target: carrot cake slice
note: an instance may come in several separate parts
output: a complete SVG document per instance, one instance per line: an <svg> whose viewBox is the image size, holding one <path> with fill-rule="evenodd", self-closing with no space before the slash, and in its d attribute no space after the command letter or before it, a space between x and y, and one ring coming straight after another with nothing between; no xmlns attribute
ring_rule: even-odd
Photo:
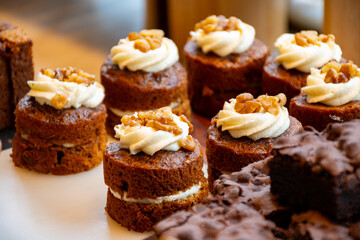
<svg viewBox="0 0 360 240"><path fill-rule="evenodd" d="M42 69L34 81L28 81L31 90L21 99L15 111L15 123L16 131L13 143L12 159L16 166L25 168L43 173L51 173L57 175L70 174L88 170L100 164L103 158L103 151L105 147L107 138L105 129L106 109L105 105L101 103L104 97L104 90L100 83L95 82L95 77L75 68Z"/></svg>
<svg viewBox="0 0 360 240"><path fill-rule="evenodd" d="M141 112L121 118L122 124L115 126L116 136L120 141L111 144L106 147L104 155L104 175L105 183L108 187L106 210L110 217L128 229L142 232L151 230L154 224L178 210L188 209L195 204L200 203L208 195L207 182L203 171L204 157L199 142L188 135L192 128L191 124L184 115L176 116L168 106L155 111Z"/></svg>
<svg viewBox="0 0 360 240"><path fill-rule="evenodd" d="M131 115L139 111L145 111L154 110L163 107L171 107L173 112L178 115L185 114L189 119L191 114L190 103L188 99L186 70L179 62L178 49L173 41L165 37L163 30L154 29L150 30L143 30L138 33L133 32L128 34L127 38L121 39L118 44L111 49L111 53L106 59L101 68L101 81L104 86L106 95L104 101L108 110L107 125L106 123L108 134L115 135L114 126L120 124L121 117L127 115Z"/></svg>

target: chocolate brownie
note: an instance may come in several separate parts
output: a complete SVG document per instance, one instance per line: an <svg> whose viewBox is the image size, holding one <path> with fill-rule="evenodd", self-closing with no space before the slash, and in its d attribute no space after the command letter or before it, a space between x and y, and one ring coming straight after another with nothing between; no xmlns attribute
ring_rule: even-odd
<svg viewBox="0 0 360 240"><path fill-rule="evenodd" d="M224 196L225 199L232 198L238 198L237 201L247 204L255 209L267 219L272 220L279 227L286 229L291 219L292 209L279 205L270 191L270 178L269 174L270 170L268 165L269 157L268 159L253 163L245 167L240 172L234 172L230 175L221 175L214 183L214 195Z"/></svg>
<svg viewBox="0 0 360 240"><path fill-rule="evenodd" d="M343 122L352 120L360 118L360 101L352 101L346 104L339 106L329 106L319 103L308 103L306 99L307 95L303 93L291 99L289 110L289 114L294 117L298 119L304 126L309 125L313 127L319 131L323 130L329 123Z"/></svg>
<svg viewBox="0 0 360 240"><path fill-rule="evenodd" d="M261 93L262 68L266 58L269 54L269 50L266 45L259 40L255 39L251 47L241 54L231 54L224 57L220 57L213 53L204 54L193 40L189 40L184 47L184 53L189 82L189 95L192 107L196 111L207 117L213 117L223 106L224 102L242 92L249 92L256 96Z"/></svg>
<svg viewBox="0 0 360 240"><path fill-rule="evenodd" d="M28 92L29 88L26 82L34 78L34 73L32 55L32 40L28 37L27 33L20 29L13 26L7 22L0 22L0 98L0 129L2 129L13 125L13 111L20 98L24 96Z"/></svg>
<svg viewBox="0 0 360 240"><path fill-rule="evenodd" d="M181 211L174 214L155 225L154 228L155 234L154 239L183 239L192 240L233 239L254 240L252 239L265 240L276 239L272 232L275 228L274 224L266 220L258 212L246 205L240 202L234 202L229 199L225 199L221 196L216 197L210 197L202 204L193 207L191 211Z"/></svg>
<svg viewBox="0 0 360 240"><path fill-rule="evenodd" d="M254 141L246 137L234 138L230 135L228 131L222 131L220 128L216 127L216 121L217 117L214 117L207 132L206 153L209 166L209 183L212 187L213 182L212 181L219 177L223 173L229 173L237 171L251 163L261 160L271 155L273 143L278 138L265 138ZM289 136L294 134L299 131L302 127L301 123L294 118L290 116L290 127L280 136Z"/></svg>
<svg viewBox="0 0 360 240"><path fill-rule="evenodd" d="M302 213L293 215L291 223L288 232L289 239L300 240L349 240L353 239L349 234L349 228L345 226L339 225L330 221L325 217L319 213L315 211L309 211Z"/></svg>
<svg viewBox="0 0 360 240"><path fill-rule="evenodd" d="M302 209L314 209L335 220L348 220L356 218L360 215L360 190L359 186L360 182L359 156L360 150L360 120L355 120L343 123L337 123L329 124L327 128L321 133L314 130L304 131L292 136L279 138L274 147L275 151L274 159L270 160L271 192L277 196L280 203Z"/></svg>

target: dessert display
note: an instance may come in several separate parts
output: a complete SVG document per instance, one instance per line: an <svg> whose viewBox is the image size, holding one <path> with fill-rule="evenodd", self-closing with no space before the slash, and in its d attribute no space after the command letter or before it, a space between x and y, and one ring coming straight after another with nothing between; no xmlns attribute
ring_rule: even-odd
<svg viewBox="0 0 360 240"><path fill-rule="evenodd" d="M249 164L263 159L271 155L274 141L280 136L290 136L302 129L301 123L294 118L288 115L288 111L284 106L286 102L286 98L284 94L280 94L275 96L262 95L255 99L250 93L243 93L225 103L223 109L212 119L211 124L207 132L206 145L206 152L209 168L208 167L210 190L212 190L212 184L221 174L234 172L239 170Z"/></svg>
<svg viewBox="0 0 360 240"><path fill-rule="evenodd" d="M248 92L256 96L261 95L262 68L266 58L269 54L269 50L266 45L259 40L255 38L255 29L251 26L234 17L227 18L213 15L195 25L195 31L191 32L191 36L184 48L184 53L189 83L189 95L193 110L207 117L213 117L222 107L225 101L236 96L242 92Z"/></svg>
<svg viewBox="0 0 360 240"><path fill-rule="evenodd" d="M138 111L155 110L162 107L170 107L174 113L179 115L183 114L190 118L191 110L187 90L188 84L185 70L179 62L178 50L174 42L164 36L164 31L154 29L152 30L143 30L138 33L129 33L128 37L124 39L120 39L119 43L111 49L111 53L106 59L101 68L101 81L105 89L105 96L104 103L107 107L108 111L107 123L106 123L108 134L115 135L114 126L120 124L120 120L122 116L133 114Z"/></svg>
<svg viewBox="0 0 360 240"><path fill-rule="evenodd" d="M270 95L274 95L283 92L289 100L290 99L300 94L301 87L305 86L307 77L309 75L311 68L319 68L329 61L333 59L337 61L345 61L341 58L342 52L339 46L335 42L335 38L332 34L326 35L322 34L318 35L317 31L302 31L294 34L287 33L282 35L276 40L275 45L279 52L279 56L269 56L266 60L263 70L263 80L262 84L263 92Z"/></svg>
<svg viewBox="0 0 360 240"><path fill-rule="evenodd" d="M208 184L203 171L204 158L200 144L188 134L192 129L192 125L184 115L178 116L172 113L171 108L166 107L154 111L138 112L133 115L125 115L121 120L122 124L115 126L116 137L119 141L111 144L106 147L104 155L104 173L105 183L108 187L106 210L110 217L128 229L141 232L151 230L152 226L160 220L178 210L187 209L203 200L208 194Z"/></svg>
<svg viewBox="0 0 360 240"><path fill-rule="evenodd" d="M32 41L24 30L16 27L7 22L0 22L0 104L0 130L13 125L14 123L14 117L13 112L17 103L19 102L20 98L24 96L29 90L27 83L27 81L34 78L34 74L32 54Z"/></svg>
<svg viewBox="0 0 360 240"><path fill-rule="evenodd" d="M313 130L304 132L285 138L280 138L274 148L276 152L274 157L270 162L271 189L272 193L276 195L280 203L302 209L313 209L319 211L332 219L341 221L350 220L359 216L360 212L359 196L360 196L358 163L360 148L360 120L355 120L343 123L337 123L329 124L327 128L321 133Z"/></svg>
<svg viewBox="0 0 360 240"><path fill-rule="evenodd" d="M289 110L290 115L298 119L304 126L309 125L320 131L324 129L328 123L337 122L342 122L360 118L360 70L356 65L351 62L342 64L331 60L320 69L311 68L311 73L307 78L307 84L301 89L302 93L291 100Z"/></svg>
<svg viewBox="0 0 360 240"><path fill-rule="evenodd" d="M54 70L47 68L41 70L34 81L27 81L31 89L19 102L15 111L15 123L16 131L13 143L12 159L16 166L43 173L49 173L57 175L62 175L76 173L91 169L100 164L103 158L103 151L105 147L107 138L105 129L106 109L105 105L101 103L104 97L104 88L94 80L94 76L77 69L70 67L68 68L58 68Z"/></svg>

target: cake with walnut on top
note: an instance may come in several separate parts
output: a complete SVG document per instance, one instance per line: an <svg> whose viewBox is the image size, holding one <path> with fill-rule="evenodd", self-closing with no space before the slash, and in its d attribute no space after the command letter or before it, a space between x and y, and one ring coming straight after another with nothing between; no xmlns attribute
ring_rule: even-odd
<svg viewBox="0 0 360 240"><path fill-rule="evenodd" d="M204 174L204 157L199 142L188 135L192 128L191 124L184 115L176 116L168 106L155 111L141 112L124 116L121 120L123 124L115 126L116 137L119 141L111 144L106 147L104 155L104 173L105 183L108 187L106 210L110 217L128 229L142 232L151 230L153 225L162 219L178 210L188 209L195 204L202 202L208 194L208 184Z"/></svg>
<svg viewBox="0 0 360 240"><path fill-rule="evenodd" d="M261 92L262 70L266 58L269 54L269 50L266 45L259 40L255 38L255 29L251 26L234 17L227 18L223 16L217 16L213 15L208 17L202 21L195 25L195 31L190 32L191 36L184 47L184 53L189 82L189 95L193 110L207 117L213 117L222 107L226 100L236 97L239 93L248 92L257 97Z"/></svg>
<svg viewBox="0 0 360 240"><path fill-rule="evenodd" d="M15 123L16 131L13 143L12 159L16 166L43 173L51 173L57 175L70 174L88 170L100 164L103 158L103 151L105 147L107 138L105 129L106 109L105 105L101 103L104 97L103 87L95 80L94 76L77 69L70 67L68 68L42 69L34 81L28 81L31 90L21 99L15 111Z"/></svg>
<svg viewBox="0 0 360 240"><path fill-rule="evenodd" d="M188 99L186 71L179 62L178 49L173 41L165 37L162 30L153 29L151 30L143 30L138 33L133 32L128 34L127 38L121 39L118 44L111 49L111 53L106 59L101 68L101 81L104 86L106 95L104 101L108 110L107 125L106 123L108 133L114 136L114 126L121 123L120 120L123 115L131 115L139 111L145 111L154 110L163 107L170 107L175 114L179 115L183 114L189 118L191 113L190 104Z"/></svg>
<svg viewBox="0 0 360 240"><path fill-rule="evenodd" d="M213 118L207 132L206 147L206 153L209 166L208 170L209 174L209 178L210 190L212 190L212 184L221 174L235 172L251 163L262 160L272 154L272 149L274 141L280 136L290 136L302 129L301 123L293 117L289 116L288 111L284 106L286 102L286 98L284 94L280 94L275 96L262 95L255 99L250 93L243 93L225 103L223 108L218 115Z"/></svg>

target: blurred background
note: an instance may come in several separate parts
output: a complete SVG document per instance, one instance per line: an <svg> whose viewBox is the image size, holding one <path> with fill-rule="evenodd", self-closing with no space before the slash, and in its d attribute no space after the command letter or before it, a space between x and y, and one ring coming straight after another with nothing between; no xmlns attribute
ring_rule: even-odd
<svg viewBox="0 0 360 240"><path fill-rule="evenodd" d="M294 32L304 29L314 29L320 32L333 33L336 37L336 42L340 44L345 58L352 60L360 66L360 0L130 0L7 0L0 0L0 20L10 22L28 32L34 43L33 52L36 73L43 67L53 67L74 66L96 75L98 80L101 65L111 48L122 38L126 37L129 32L138 31L144 28L160 28L164 30L167 36L173 39L177 45L181 55L183 46L195 24L209 15L216 14L222 14L228 17L235 16L255 27L256 31L256 37L263 41L272 49L275 39L284 32Z"/></svg>
<svg viewBox="0 0 360 240"><path fill-rule="evenodd" d="M334 33L337 41L344 50L344 56L360 63L358 41L353 35L360 31L360 1L356 0L238 0L106 0L11 0L0 0L0 20L6 20L26 30L33 39L36 70L43 66L54 67L68 65L73 65L98 75L100 65L112 46L116 44L120 38L126 37L129 32L138 31L144 28L159 28L164 29L167 35L175 41L181 51L186 40L195 23L212 14L222 14L226 16L236 16L255 27L256 31L256 36L272 48L275 40L280 34L290 31L292 32L304 29L314 29L321 32Z"/></svg>

